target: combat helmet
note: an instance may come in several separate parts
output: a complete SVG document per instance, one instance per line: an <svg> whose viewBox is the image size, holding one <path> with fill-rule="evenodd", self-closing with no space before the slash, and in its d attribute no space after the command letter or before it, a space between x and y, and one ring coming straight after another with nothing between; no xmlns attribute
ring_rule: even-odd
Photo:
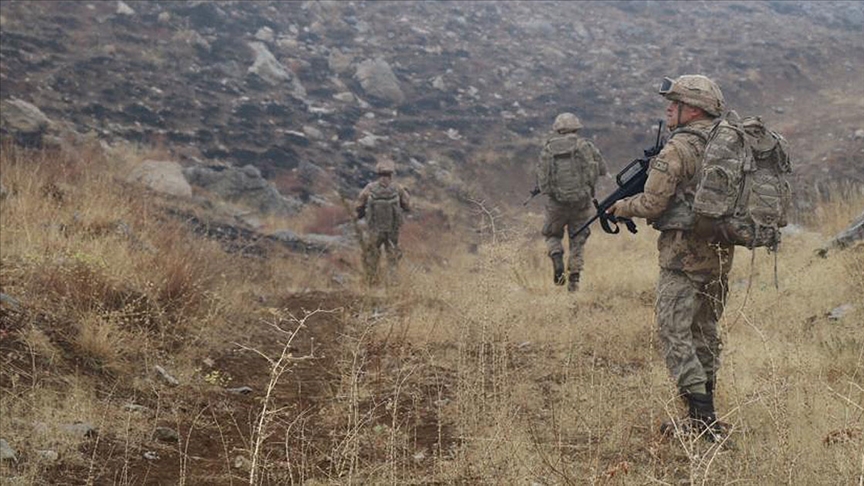
<svg viewBox="0 0 864 486"><path fill-rule="evenodd" d="M387 158L381 160L377 162L375 169L377 174L386 175L392 175L395 171L395 164L393 160Z"/></svg>
<svg viewBox="0 0 864 486"><path fill-rule="evenodd" d="M700 108L710 115L716 117L721 115L725 109L725 102L722 92L715 82L703 75L682 75L676 79L664 78L659 91L662 96L671 101L677 101Z"/></svg>
<svg viewBox="0 0 864 486"><path fill-rule="evenodd" d="M577 116L568 112L558 114L553 124L553 130L560 133L575 131L583 127L582 123Z"/></svg>

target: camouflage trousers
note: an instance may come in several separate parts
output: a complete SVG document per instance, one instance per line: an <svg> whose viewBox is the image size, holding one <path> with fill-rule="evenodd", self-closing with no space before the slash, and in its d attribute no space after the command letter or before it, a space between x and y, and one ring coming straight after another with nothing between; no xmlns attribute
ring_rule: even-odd
<svg viewBox="0 0 864 486"><path fill-rule="evenodd" d="M388 268L391 274L395 271L402 257L402 253L398 245L398 232L382 231L371 231L368 236L367 247L364 252L364 259L366 266L367 276L369 280L374 282L380 280L379 265L382 247L386 253Z"/></svg>
<svg viewBox="0 0 864 486"><path fill-rule="evenodd" d="M717 323L722 314L728 289L726 275L718 276L691 273L661 268L657 289L657 298L655 310L658 327L659 340L668 370L677 383L679 389L686 389L690 386L702 384L709 380L713 381L720 366L720 353L722 344L718 334Z"/></svg>
<svg viewBox="0 0 864 486"><path fill-rule="evenodd" d="M564 248L562 242L565 232L565 226L568 231L569 249L569 255L567 264L569 273L580 273L584 264L584 246L590 234L590 227L575 238L569 238L569 232L573 232L590 219L596 213L589 201L573 203L561 203L550 197L545 205L545 221L541 232L545 239L549 257L557 253L564 254Z"/></svg>

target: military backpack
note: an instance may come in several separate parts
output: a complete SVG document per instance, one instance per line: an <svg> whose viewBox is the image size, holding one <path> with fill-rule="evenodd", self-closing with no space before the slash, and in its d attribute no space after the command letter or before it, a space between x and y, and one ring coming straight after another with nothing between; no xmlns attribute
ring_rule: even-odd
<svg viewBox="0 0 864 486"><path fill-rule="evenodd" d="M595 158L589 142L572 133L552 136L545 144L541 153L537 170L537 181L540 192L549 196L560 202L572 202L589 201L593 196L595 183L599 175L599 164Z"/></svg>
<svg viewBox="0 0 864 486"><path fill-rule="evenodd" d="M790 175L792 171L786 141L780 134L768 129L760 117L748 117L740 119L735 112L730 112L719 121L710 132L702 160L693 202L693 210L697 217L697 231L703 232L710 231L716 239L727 243L750 248L766 247L775 251L780 241L780 228L786 226L791 197Z"/></svg>
<svg viewBox="0 0 864 486"><path fill-rule="evenodd" d="M400 201L399 191L395 184L391 184L386 187L378 183L374 183L370 190L370 195L367 201L366 214L368 227L372 230L382 232L396 232L401 224Z"/></svg>

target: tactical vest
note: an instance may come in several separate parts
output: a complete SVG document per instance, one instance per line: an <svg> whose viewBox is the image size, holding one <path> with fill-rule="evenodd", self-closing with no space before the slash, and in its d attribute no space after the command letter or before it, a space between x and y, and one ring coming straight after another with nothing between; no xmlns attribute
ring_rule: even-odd
<svg viewBox="0 0 864 486"><path fill-rule="evenodd" d="M593 155L588 141L582 139L574 133L557 134L548 139L541 152L537 173L537 181L540 191L560 202L578 202L590 200L594 193L594 185L599 175L599 165Z"/></svg>
<svg viewBox="0 0 864 486"><path fill-rule="evenodd" d="M386 187L377 182L370 187L370 195L367 201L366 210L367 223L370 230L381 232L397 232L401 224L400 199L398 187L393 183Z"/></svg>
<svg viewBox="0 0 864 486"><path fill-rule="evenodd" d="M679 184L666 210L655 220L650 221L653 227L659 231L672 230L681 230L688 231L694 229L696 222L696 215L693 210L695 194L699 181L701 159L712 127L710 126L703 129L688 127L681 127L674 130L670 137L670 141L678 134L689 134L694 136L683 138L684 143L688 145L699 160L692 177L686 182Z"/></svg>

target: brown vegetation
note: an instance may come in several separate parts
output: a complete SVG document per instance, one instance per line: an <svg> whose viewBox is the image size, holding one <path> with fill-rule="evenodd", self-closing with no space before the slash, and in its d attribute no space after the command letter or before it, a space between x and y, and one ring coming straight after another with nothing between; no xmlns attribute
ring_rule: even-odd
<svg viewBox="0 0 864 486"><path fill-rule="evenodd" d="M613 236L596 231L588 243L583 290L575 297L552 286L535 213L516 217L476 200L461 208L422 209L406 224L400 286L366 288L358 253L314 256L274 252L266 258L225 252L218 242L202 238L164 209L185 203L166 200L117 182L115 173L138 156L122 149L105 151L94 146L71 153L34 153L3 147L0 172L9 194L0 204L0 290L21 302L0 308L0 433L18 452L18 460L0 462L0 479L11 484L478 484L861 484L864 407L864 252L858 247L820 259L812 251L860 211L861 199L837 201L820 208L808 232L788 236L776 261L780 289L774 287L775 259L763 252L738 251L722 333L726 345L717 406L731 427L738 450L722 451L702 441L662 438L659 421L680 415L674 389L655 350L652 309L656 269L653 231ZM323 210L296 225L321 231L340 211ZM471 214L477 224L469 238L463 227L445 227L458 210ZM99 432L86 437L64 434L64 424L91 423ZM155 366L166 368L180 383L174 387L159 378ZM854 309L836 321L827 314L842 303ZM176 440L159 440L157 426L176 430ZM253 389L248 395L227 391L244 385ZM58 451L59 460L45 459L42 450Z"/></svg>

